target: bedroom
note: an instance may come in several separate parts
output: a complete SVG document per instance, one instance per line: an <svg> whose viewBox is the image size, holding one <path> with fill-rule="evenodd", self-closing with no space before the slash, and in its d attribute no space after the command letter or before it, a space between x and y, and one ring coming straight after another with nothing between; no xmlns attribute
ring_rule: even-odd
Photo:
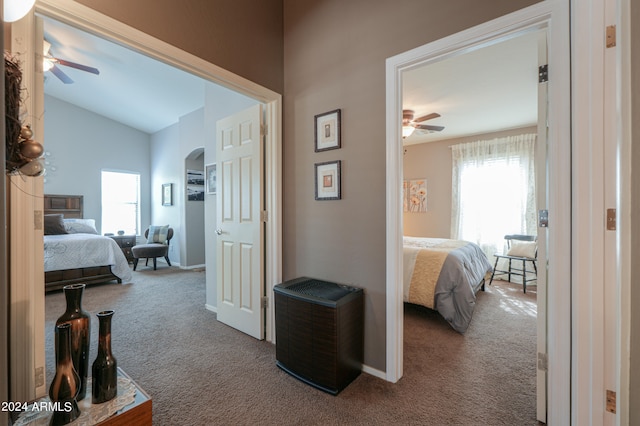
<svg viewBox="0 0 640 426"><path fill-rule="evenodd" d="M522 210L528 199L534 200L536 182L523 181L515 189L513 184L521 174L535 163L535 138L521 136L537 134L538 100L538 33L532 32L515 38L406 71L403 78L403 109L412 111L418 120L406 122L414 127L404 141L403 229L405 237L422 237L465 240L478 244L493 267L495 253L504 252L504 234L536 234L535 206ZM462 146L471 147L479 141L488 144L528 144L529 152L516 155L531 155L530 161L513 169L500 169L487 153L477 146L465 158ZM463 215L452 217L452 200L457 193L458 175L464 166L460 161L466 161L485 174L474 174L474 180L485 179L484 184L474 188L471 194L462 192L455 204L467 206ZM411 277L415 259L413 238L405 238L405 301L433 308L421 302L419 293L409 294L406 289L411 283L411 289L427 280ZM443 299L437 309L454 329L464 332L472 321L473 303L467 316L461 318L458 313L466 302L463 298L453 311L444 305L450 301ZM528 322L534 329L533 335L518 343L531 352L524 357L534 362L536 357L535 314L535 296L538 283L533 279L526 288L527 293L533 291L534 309L512 310L526 317L534 316ZM528 393L535 395L536 372L532 370L527 372L530 382ZM493 285L488 291L499 291L506 299L511 293ZM459 166L453 167L453 152L457 145ZM516 296L524 291L521 284L507 286L511 290L518 289ZM531 262L527 262L528 278L535 277ZM513 174L507 181L497 170ZM529 303L516 299L506 303ZM512 277L513 283L519 283L522 278ZM404 310L414 315L416 309ZM530 142L515 142L526 138ZM420 130L425 124L430 129ZM524 196L513 196L513 191ZM441 289L438 294L448 294Z"/></svg>
<svg viewBox="0 0 640 426"><path fill-rule="evenodd" d="M200 78L73 28L50 18L44 18L44 37L51 44L49 52L54 56L71 59L80 64L101 64L100 74L96 75L65 66L57 67L75 82L66 85L52 73L45 73L45 131L46 135L44 193L51 194L83 195L84 218L94 219L98 234L115 233L122 228L108 229L102 224L101 196L101 171L114 172L136 177L139 184L138 215L136 229L126 231L126 235L137 233L137 243L144 243L144 232L149 226L170 224L175 233L169 246L168 258L174 265L190 269L203 268L207 262L215 262L215 245L205 243L205 210L215 211L215 196L195 201L187 200L187 170L204 171L205 165L212 162L213 154L204 150L212 130L207 124L250 105L255 101ZM207 274L208 287L206 305L211 308L216 306L214 278ZM172 187L172 203L163 204L162 189L169 182ZM209 214L206 219L211 229L215 224L215 214ZM104 62L100 56L118 59Z"/></svg>

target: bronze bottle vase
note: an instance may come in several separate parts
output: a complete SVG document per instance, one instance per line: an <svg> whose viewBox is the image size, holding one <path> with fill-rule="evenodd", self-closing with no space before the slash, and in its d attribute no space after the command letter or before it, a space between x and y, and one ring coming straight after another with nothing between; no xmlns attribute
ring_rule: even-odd
<svg viewBox="0 0 640 426"><path fill-rule="evenodd" d="M72 351L71 344L71 325L67 323L56 325L55 337L56 371L49 389L49 396L55 407L52 417L50 421L50 425L55 426L67 424L77 419L80 414L80 410L77 404L77 396L79 392L81 384L81 380L74 367L71 355Z"/></svg>
<svg viewBox="0 0 640 426"><path fill-rule="evenodd" d="M111 324L114 311L112 310L98 312L97 316L99 321L99 340L97 354L96 358L92 365L92 404L99 404L110 400L116 397L117 393L117 362L112 353L111 346Z"/></svg>
<svg viewBox="0 0 640 426"><path fill-rule="evenodd" d="M75 284L62 287L66 300L66 312L57 319L56 325L67 323L71 324L71 355L74 366L77 372L80 377L81 383L80 391L77 397L78 402L86 397L86 391L89 362L90 338L90 317L89 313L83 310L81 305L85 284Z"/></svg>

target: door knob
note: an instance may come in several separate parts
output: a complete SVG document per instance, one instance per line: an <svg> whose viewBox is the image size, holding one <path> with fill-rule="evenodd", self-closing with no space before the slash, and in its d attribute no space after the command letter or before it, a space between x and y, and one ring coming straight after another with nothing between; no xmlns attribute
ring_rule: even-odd
<svg viewBox="0 0 640 426"><path fill-rule="evenodd" d="M217 235L221 235L223 232L221 228L217 228L215 231Z"/></svg>

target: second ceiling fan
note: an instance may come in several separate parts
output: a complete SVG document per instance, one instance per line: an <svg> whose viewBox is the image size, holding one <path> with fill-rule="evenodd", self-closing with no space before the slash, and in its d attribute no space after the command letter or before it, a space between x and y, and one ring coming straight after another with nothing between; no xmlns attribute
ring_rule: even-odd
<svg viewBox="0 0 640 426"><path fill-rule="evenodd" d="M51 44L45 40L43 42L43 71L50 71L65 84L70 84L74 81L56 65L66 66L98 75L100 73L98 69L93 67L88 66L69 61L52 56L50 52Z"/></svg>
<svg viewBox="0 0 640 426"><path fill-rule="evenodd" d="M445 128L442 126L438 126L432 125L422 124L422 122L436 118L440 117L440 114L436 113L431 113L414 119L414 110L403 110L403 120L402 124L403 132L403 138L407 137L412 134L414 130L421 130L425 131L429 133L442 131Z"/></svg>

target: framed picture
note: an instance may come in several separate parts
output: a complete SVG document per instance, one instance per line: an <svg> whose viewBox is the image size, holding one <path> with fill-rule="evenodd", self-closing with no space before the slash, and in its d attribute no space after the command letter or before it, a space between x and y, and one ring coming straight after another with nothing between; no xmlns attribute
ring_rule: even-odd
<svg viewBox="0 0 640 426"><path fill-rule="evenodd" d="M187 200L190 201L204 201L204 186L202 185L187 185Z"/></svg>
<svg viewBox="0 0 640 426"><path fill-rule="evenodd" d="M337 149L341 147L341 109L335 110L320 114L315 116L315 123L314 127L315 131L315 152L325 151L326 150Z"/></svg>
<svg viewBox="0 0 640 426"><path fill-rule="evenodd" d="M341 199L341 160L319 163L315 163L315 200L337 200Z"/></svg>
<svg viewBox="0 0 640 426"><path fill-rule="evenodd" d="M187 184L190 185L204 185L204 172L199 170L187 170Z"/></svg>
<svg viewBox="0 0 640 426"><path fill-rule="evenodd" d="M427 212L427 179L421 179L403 180L403 212L409 212L423 213Z"/></svg>
<svg viewBox="0 0 640 426"><path fill-rule="evenodd" d="M165 206L169 206L173 205L173 196L172 183L162 184L162 205Z"/></svg>
<svg viewBox="0 0 640 426"><path fill-rule="evenodd" d="M205 179L206 185L206 192L209 194L216 194L217 184L217 174L216 176L217 171L216 164L211 164L206 166L205 174L206 180Z"/></svg>

